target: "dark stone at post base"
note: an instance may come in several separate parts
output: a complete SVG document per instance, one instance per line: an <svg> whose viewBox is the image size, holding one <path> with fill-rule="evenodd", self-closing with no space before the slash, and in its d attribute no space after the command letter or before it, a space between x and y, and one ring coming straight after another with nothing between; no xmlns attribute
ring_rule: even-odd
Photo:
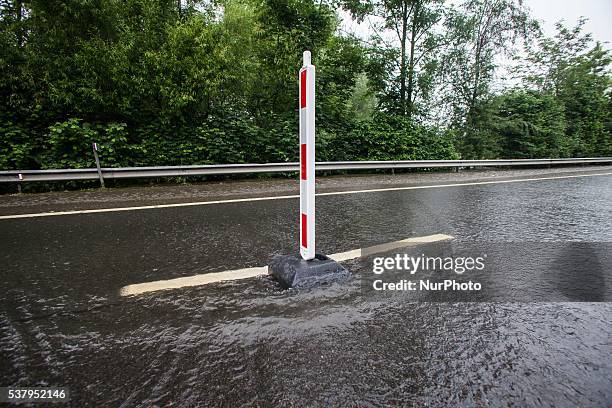
<svg viewBox="0 0 612 408"><path fill-rule="evenodd" d="M313 260L306 261L299 255L278 255L273 258L268 267L268 273L278 280L283 288L310 286L323 283L328 283L347 279L351 274L343 267L335 261L322 254L316 254Z"/></svg>

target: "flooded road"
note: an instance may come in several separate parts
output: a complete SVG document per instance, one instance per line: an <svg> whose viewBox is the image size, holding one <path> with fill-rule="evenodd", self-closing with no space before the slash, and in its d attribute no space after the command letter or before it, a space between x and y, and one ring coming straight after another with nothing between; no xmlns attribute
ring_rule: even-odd
<svg viewBox="0 0 612 408"><path fill-rule="evenodd" d="M0 303L0 385L33 386L53 385L70 387L72 406L238 406L421 405L440 406L612 406L612 274L609 246L612 241L612 176L591 177L327 196L317 198L318 248L325 253L340 252L410 237L442 233L454 236L453 247L464 252L486 247L490 254L514 255L522 250L528 254L522 262L492 261L485 299L497 302L448 303L365 289L362 281L372 273L371 256L344 263L355 276L350 281L317 288L283 291L268 276L121 298L118 293L124 285L267 264L273 255L297 251L297 199L291 199L106 213L0 220L0 274L3 284ZM525 293L537 272L539 282L557 282L515 301L494 294L510 292ZM415 252L435 251L432 246L412 247Z"/></svg>

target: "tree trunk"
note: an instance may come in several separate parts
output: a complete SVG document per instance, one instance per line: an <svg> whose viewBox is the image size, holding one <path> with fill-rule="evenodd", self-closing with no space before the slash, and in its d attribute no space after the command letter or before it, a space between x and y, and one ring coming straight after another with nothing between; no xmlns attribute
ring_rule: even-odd
<svg viewBox="0 0 612 408"><path fill-rule="evenodd" d="M472 94L469 102L466 123L469 126L473 125L473 121L474 111L476 103L478 96L478 90L480 79L481 63L482 39L480 39L478 43L476 52L475 61L474 68L475 66L475 76L473 85Z"/></svg>
<svg viewBox="0 0 612 408"><path fill-rule="evenodd" d="M414 82L415 72L414 65L415 57L414 59L416 37L417 37L418 26L418 22L420 7L420 1L417 1L414 6L414 9L412 15L411 40L410 41L410 55L408 71L408 77L407 102L407 116L411 118L413 111L413 100Z"/></svg>
<svg viewBox="0 0 612 408"><path fill-rule="evenodd" d="M23 42L23 28L21 27L21 23L23 15L23 9L22 0L17 0L16 3L16 9L17 31L17 36L18 46L22 48Z"/></svg>
<svg viewBox="0 0 612 408"><path fill-rule="evenodd" d="M408 10L407 1L404 0L402 10L402 34L400 40L401 47L400 66L400 106L401 114L406 115L406 46L407 35L408 15Z"/></svg>

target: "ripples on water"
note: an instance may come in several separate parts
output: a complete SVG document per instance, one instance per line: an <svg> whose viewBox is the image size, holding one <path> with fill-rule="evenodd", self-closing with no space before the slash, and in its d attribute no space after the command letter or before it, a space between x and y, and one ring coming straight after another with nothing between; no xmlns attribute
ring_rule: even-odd
<svg viewBox="0 0 612 408"><path fill-rule="evenodd" d="M203 406L278 405L283 406L380 405L612 406L612 303L452 303L410 302L405 295L380 295L362 290L359 277L368 271L364 259L347 263L356 276L349 282L318 288L283 291L267 277L120 299L115 293L122 284L193 274L215 259L226 269L260 264L279 251L293 250L282 243L295 232L290 220L294 203L280 202L258 206L258 224L251 223L252 207L232 207L227 214L204 208L165 213L162 219L152 213L104 218L110 236L102 239L82 225L41 220L32 227L0 231L7 248L2 277L8 288L1 294L0 329L0 372L5 386L68 385L75 405L148 406L156 405ZM411 236L438 232L454 234L459 241L611 241L610 185L598 179L554 183L558 195L542 196L539 183L398 193L320 199L322 246L330 253ZM260 239L252 244L243 240L222 245L238 226L223 229L227 223L234 223ZM47 233L57 237L63 248L43 250ZM113 244L142 236L146 240L129 249ZM38 252L19 245L40 240ZM66 264L59 261L70 254L83 254ZM131 224L125 230L113 221Z"/></svg>

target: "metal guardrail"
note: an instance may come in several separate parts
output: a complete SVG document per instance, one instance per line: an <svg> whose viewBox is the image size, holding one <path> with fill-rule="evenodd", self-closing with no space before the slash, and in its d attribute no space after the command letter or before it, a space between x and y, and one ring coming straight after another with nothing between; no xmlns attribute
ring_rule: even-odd
<svg viewBox="0 0 612 408"><path fill-rule="evenodd" d="M603 157L599 158L528 159L470 160L426 160L404 161L357 161L335 162L316 162L316 171L351 170L397 169L406 168L454 168L477 167L532 166L572 164L612 163L612 157ZM237 164L215 165L166 166L152 167L100 168L102 177L106 180L165 177L242 174L249 173L266 173L295 172L299 171L299 163L269 163L267 164ZM58 181L96 180L100 177L97 168L81 169L18 170L0 171L0 183L10 183Z"/></svg>

